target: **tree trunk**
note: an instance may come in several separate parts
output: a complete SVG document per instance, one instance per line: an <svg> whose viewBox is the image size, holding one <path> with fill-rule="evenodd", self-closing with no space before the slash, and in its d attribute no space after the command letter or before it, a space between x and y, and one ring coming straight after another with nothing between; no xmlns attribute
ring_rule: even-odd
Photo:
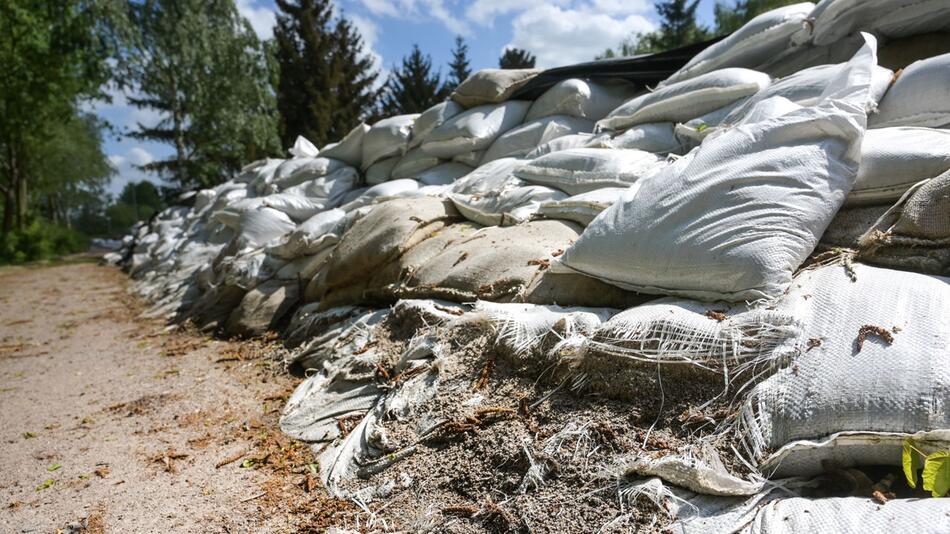
<svg viewBox="0 0 950 534"><path fill-rule="evenodd" d="M27 224L28 208L28 194L26 177L17 171L16 186L16 228L19 230L23 230Z"/></svg>
<svg viewBox="0 0 950 534"><path fill-rule="evenodd" d="M4 191L4 207L2 229L2 236L6 236L11 232L13 227L15 206L12 190L8 189Z"/></svg>

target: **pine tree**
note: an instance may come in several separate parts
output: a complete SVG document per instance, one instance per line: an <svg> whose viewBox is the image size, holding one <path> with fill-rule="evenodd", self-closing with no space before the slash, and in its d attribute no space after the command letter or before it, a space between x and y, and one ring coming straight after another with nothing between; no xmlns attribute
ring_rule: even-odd
<svg viewBox="0 0 950 534"><path fill-rule="evenodd" d="M756 16L767 11L796 3L798 0L736 0L729 5L717 1L714 9L716 28L716 33L721 35L730 33L738 29L747 22Z"/></svg>
<svg viewBox="0 0 950 534"><path fill-rule="evenodd" d="M246 162L278 151L274 102L270 81L269 57L250 25L238 12L232 0L153 0L131 5L133 22L139 37L129 48L124 59L128 69L128 81L137 88L137 95L128 99L131 104L160 111L164 117L155 125L138 125L131 137L173 144L175 151L173 158L152 162L142 167L170 177L181 187L209 186L225 180Z"/></svg>
<svg viewBox="0 0 950 534"><path fill-rule="evenodd" d="M470 63L468 57L468 46L460 35L455 38L455 47L452 52L452 61L449 63L450 71L445 85L448 92L454 91L456 87L469 77L471 73Z"/></svg>
<svg viewBox="0 0 950 534"><path fill-rule="evenodd" d="M526 50L515 48L506 48L499 60L499 67L502 69L521 69L534 68L536 60L535 56L531 54Z"/></svg>
<svg viewBox="0 0 950 534"><path fill-rule="evenodd" d="M413 48L409 55L403 58L401 66L394 69L386 83L380 106L383 116L388 116L413 113L419 113L446 99L450 91L440 84L440 72L432 73L432 61L430 56L422 53L417 44Z"/></svg>
<svg viewBox="0 0 950 534"><path fill-rule="evenodd" d="M279 69L279 81L277 85L277 106L280 114L282 143L289 147L298 135L303 135L319 146L338 140L370 113L378 97L378 92L373 87L378 75L374 70L372 61L364 52L362 38L349 21L342 16L335 19L331 0L276 0L280 12L275 30L275 52Z"/></svg>
<svg viewBox="0 0 950 534"><path fill-rule="evenodd" d="M637 53L653 53L678 48L706 40L711 37L709 30L697 24L695 12L698 6L699 0L670 0L656 3L656 8L661 20L661 25L659 30L640 37L637 48Z"/></svg>

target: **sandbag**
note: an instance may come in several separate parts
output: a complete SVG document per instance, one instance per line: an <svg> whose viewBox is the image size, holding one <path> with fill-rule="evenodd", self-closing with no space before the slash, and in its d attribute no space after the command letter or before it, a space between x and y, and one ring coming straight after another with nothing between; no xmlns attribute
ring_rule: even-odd
<svg viewBox="0 0 950 534"><path fill-rule="evenodd" d="M272 181L268 182L279 190L283 190L336 172L347 165L339 160L321 157L299 157L287 161L278 168Z"/></svg>
<svg viewBox="0 0 950 534"><path fill-rule="evenodd" d="M510 96L540 73L542 69L482 69L472 74L460 84L451 95L451 99L465 108L470 108L487 104L495 104L508 100Z"/></svg>
<svg viewBox="0 0 950 534"><path fill-rule="evenodd" d="M950 59L950 53L915 62L902 71L879 104L878 113L869 117L869 128L879 128L897 126L923 126L937 128L950 126Z"/></svg>
<svg viewBox="0 0 950 534"><path fill-rule="evenodd" d="M306 138L300 135L298 135L295 140L294 145L287 151L294 157L316 157L319 151L316 146Z"/></svg>
<svg viewBox="0 0 950 534"><path fill-rule="evenodd" d="M422 172L437 166L442 161L437 157L429 155L416 147L397 160L399 161L392 170L392 179L412 178Z"/></svg>
<svg viewBox="0 0 950 534"><path fill-rule="evenodd" d="M730 67L754 68L787 48L792 35L800 30L804 21L815 6L810 1L770 10L753 18L737 30L722 40L703 50L660 85L667 85L695 77L719 69Z"/></svg>
<svg viewBox="0 0 950 534"><path fill-rule="evenodd" d="M459 163L451 162L447 162L436 166L416 174L415 179L421 184L428 186L442 186L451 184L458 179L467 175L473 170L472 167Z"/></svg>
<svg viewBox="0 0 950 534"><path fill-rule="evenodd" d="M856 181L845 205L890 204L898 200L911 186L923 180L941 175L950 169L950 130L908 127L895 127L867 130L862 145L862 158Z"/></svg>
<svg viewBox="0 0 950 534"><path fill-rule="evenodd" d="M267 207L272 208L285 214L296 222L301 222L308 219L317 213L327 208L327 203L325 199L307 197L291 193L278 193L261 198L261 205Z"/></svg>
<svg viewBox="0 0 950 534"><path fill-rule="evenodd" d="M456 155L451 158L451 161L464 164L474 168L479 166L484 155L485 151L483 150L478 150Z"/></svg>
<svg viewBox="0 0 950 534"><path fill-rule="evenodd" d="M279 280L273 280L262 283L246 293L241 300L240 304L230 313L225 325L225 330L229 335L248 336L260 335L274 328L287 314L297 302L299 295L299 284L295 281L291 282Z"/></svg>
<svg viewBox="0 0 950 534"><path fill-rule="evenodd" d="M400 157L391 157L379 161L370 166L364 173L364 182L370 186L377 185L384 183L392 178L393 171L401 159Z"/></svg>
<svg viewBox="0 0 950 534"><path fill-rule="evenodd" d="M778 297L786 290L796 269L814 249L819 238L845 200L855 180L866 119L864 104L867 99L875 57L874 39L868 35L868 42L830 87L828 95L818 106L803 108L774 119L726 130L673 164L660 171L602 213L563 256L557 267L595 277L624 288L650 293L680 295L698 299L739 301Z"/></svg>
<svg viewBox="0 0 950 534"><path fill-rule="evenodd" d="M667 165L664 158L645 151L630 149L577 148L556 152L528 161L514 169L514 175L529 183L557 188L571 195L583 193L605 187L621 187L628 186L657 172Z"/></svg>
<svg viewBox="0 0 950 534"><path fill-rule="evenodd" d="M413 191L419 189L420 185L416 180L406 179L393 180L377 185L371 187L361 192L354 198L345 202L340 206L343 210L348 212L372 204L377 198L381 198L393 196L409 191Z"/></svg>
<svg viewBox="0 0 950 534"><path fill-rule="evenodd" d="M634 125L655 122L684 122L724 106L730 103L753 94L769 85L770 77L763 73L741 68L728 68L700 75L694 78L660 87L655 91L635 98L618 107L605 118L597 123L598 128L609 130L620 130Z"/></svg>
<svg viewBox="0 0 950 534"><path fill-rule="evenodd" d="M416 119L412 126L412 132L409 143L409 149L414 149L421 145L433 130L464 110L462 106L451 100L447 100L431 107L420 114Z"/></svg>
<svg viewBox="0 0 950 534"><path fill-rule="evenodd" d="M295 229L296 225L287 215L272 208L264 207L246 210L240 215L240 239L249 247L263 246Z"/></svg>
<svg viewBox="0 0 950 534"><path fill-rule="evenodd" d="M561 115L554 115L527 122L509 130L496 139L487 150L480 162L482 164L505 157L521 157L534 150L540 145L556 138L580 132L592 132L594 123L587 119Z"/></svg>
<svg viewBox="0 0 950 534"><path fill-rule="evenodd" d="M477 194L466 194L449 193L448 197L464 217L469 220L485 226L509 226L527 221L536 213L544 202L563 199L568 196L562 192L545 186L529 185L520 180L516 179L507 183L504 188Z"/></svg>
<svg viewBox="0 0 950 534"><path fill-rule="evenodd" d="M336 243L345 228L341 223L348 213L341 209L332 209L317 214L302 223L295 229L286 235L277 243L267 249L267 253L287 259L292 259L303 256L314 254L327 247Z"/></svg>
<svg viewBox="0 0 950 534"><path fill-rule="evenodd" d="M389 117L376 122L365 134L362 144L362 169L367 169L374 163L385 158L401 156L407 151L412 126L419 114L408 114Z"/></svg>
<svg viewBox="0 0 950 534"><path fill-rule="evenodd" d="M810 40L815 46L831 45L850 34L860 31L871 32L880 37L895 38L915 35L950 28L949 7L944 0L822 0L811 14L809 27L813 29Z"/></svg>
<svg viewBox="0 0 950 534"><path fill-rule="evenodd" d="M631 84L622 80L596 82L574 78L561 81L546 91L533 102L525 118L526 123L546 116L565 115L596 121L601 119L624 102L635 95L637 89Z"/></svg>
<svg viewBox="0 0 950 534"><path fill-rule="evenodd" d="M420 147L427 154L443 158L448 158L469 152L487 149L500 135L521 123L531 102L524 101L510 101L500 104L479 106L468 110L450 119L433 131Z"/></svg>
<svg viewBox="0 0 950 534"><path fill-rule="evenodd" d="M365 134L369 131L370 127L362 122L348 133L342 140L337 143L333 143L321 149L320 154L321 157L336 159L355 167L360 167L363 158L362 145Z"/></svg>
<svg viewBox="0 0 950 534"><path fill-rule="evenodd" d="M599 213L621 198L627 188L607 187L557 200L553 200L542 203L537 211L539 217L550 219L556 219L572 221L585 227L593 221ZM638 187L635 183L633 187Z"/></svg>
<svg viewBox="0 0 950 534"><path fill-rule="evenodd" d="M664 155L672 153L677 154L682 147L674 134L674 122L662 122L660 123L649 123L636 125L609 139L607 143L611 148L628 149L635 149Z"/></svg>
<svg viewBox="0 0 950 534"><path fill-rule="evenodd" d="M571 148L578 148L587 146L595 137L592 133L577 133L561 136L541 144L538 147L524 155L524 159L534 159L543 155L564 150Z"/></svg>

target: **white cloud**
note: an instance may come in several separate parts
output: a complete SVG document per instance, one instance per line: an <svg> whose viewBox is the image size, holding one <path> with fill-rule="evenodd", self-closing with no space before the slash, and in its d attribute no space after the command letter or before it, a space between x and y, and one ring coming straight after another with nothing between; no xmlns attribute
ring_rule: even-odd
<svg viewBox="0 0 950 534"><path fill-rule="evenodd" d="M145 165L154 161L153 155L139 145L128 150L126 154L128 160L135 165Z"/></svg>
<svg viewBox="0 0 950 534"><path fill-rule="evenodd" d="M254 0L237 0L236 4L241 15L247 19L259 38L264 39L270 39L273 35L273 30L276 23L276 14L272 9L255 5Z"/></svg>
<svg viewBox="0 0 950 534"><path fill-rule="evenodd" d="M372 14L404 20L413 19L417 21L423 21L427 18L431 18L440 22L453 33L466 36L470 35L470 30L460 17L456 16L453 12L446 7L444 0L360 0L361 4Z"/></svg>
<svg viewBox="0 0 950 534"><path fill-rule="evenodd" d="M373 61L373 67L379 71L379 75L376 80L375 84L375 88L379 88L384 84L389 73L389 71L384 64L382 55L375 49L379 32L378 26L371 20L365 17L358 15L346 15L361 36L363 40L365 54Z"/></svg>
<svg viewBox="0 0 950 534"><path fill-rule="evenodd" d="M608 13L596 12L593 5L586 5L573 9L565 9L550 5L542 5L520 13L512 22L513 34L512 40L505 46L526 49L537 57L537 66L547 68L589 61L609 47L614 47L626 38L636 33L653 31L656 25L643 15L635 14L615 16Z"/></svg>
<svg viewBox="0 0 950 534"><path fill-rule="evenodd" d="M476 0L471 2L465 11L465 15L468 20L486 26L492 26L495 18L498 16L525 11L534 7L556 5L561 6L570 4L570 0L557 0L545 2L541 2L529 0Z"/></svg>
<svg viewBox="0 0 950 534"><path fill-rule="evenodd" d="M116 172L108 187L109 192L116 196L120 194L126 184L141 181L149 181L161 186L164 182L154 173L141 170L137 166L148 164L155 160L153 154L139 144L126 150L123 154L115 153L108 155L108 160Z"/></svg>
<svg viewBox="0 0 950 534"><path fill-rule="evenodd" d="M400 17L400 12L397 8L396 3L390 0L361 0L362 5L373 14L378 15L394 17Z"/></svg>

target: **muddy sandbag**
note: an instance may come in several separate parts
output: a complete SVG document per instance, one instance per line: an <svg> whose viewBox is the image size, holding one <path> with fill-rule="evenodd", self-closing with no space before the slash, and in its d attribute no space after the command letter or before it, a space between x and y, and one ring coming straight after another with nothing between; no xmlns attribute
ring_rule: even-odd
<svg viewBox="0 0 950 534"><path fill-rule="evenodd" d="M515 176L531 184L542 185L559 189L571 195L583 193L606 187L625 187L649 177L667 166L666 159L650 152L632 149L575 148L552 153L524 163L514 169Z"/></svg>
<svg viewBox="0 0 950 534"><path fill-rule="evenodd" d="M601 119L625 101L636 95L636 87L623 80L592 81L573 78L559 82L545 92L534 101L525 118L526 123L546 116L565 115L596 121Z"/></svg>
<svg viewBox="0 0 950 534"><path fill-rule="evenodd" d="M362 122L352 130L340 141L329 145L321 149L320 153L321 157L337 159L355 167L360 167L363 158L362 145L365 134L369 131L370 127Z"/></svg>
<svg viewBox="0 0 950 534"><path fill-rule="evenodd" d="M830 92L821 103L761 122L728 129L643 182L600 215L562 257L556 267L588 275L631 290L711 300L743 301L778 297L786 291L793 274L814 249L827 226L843 204L855 181L866 118L865 108L875 57L874 39L869 36L867 44L830 88Z"/></svg>
<svg viewBox="0 0 950 534"><path fill-rule="evenodd" d="M552 256L565 248L581 232L578 226L561 221L534 221L510 227L484 227L465 239L456 240L405 277L394 288L394 295L400 298L439 298L456 302L469 302L477 299L501 302L525 302L545 304L616 307L630 301L632 295L596 281L577 276L556 275L547 271Z"/></svg>
<svg viewBox="0 0 950 534"><path fill-rule="evenodd" d="M809 16L810 23L806 28L812 28L811 36L807 36L807 29L802 40L808 37L815 46L832 45L848 35L860 31L871 32L878 36L890 39L915 35L950 28L950 22L948 4L943 0L822 0Z"/></svg>
<svg viewBox="0 0 950 534"><path fill-rule="evenodd" d="M790 37L801 29L803 23L815 6L809 2L805 2L770 10L753 18L722 40L703 50L661 84L666 85L695 77L719 69L730 67L754 68L773 56L785 50L789 46Z"/></svg>
<svg viewBox="0 0 950 534"><path fill-rule="evenodd" d="M362 169L367 169L376 162L386 158L402 156L407 151L412 126L418 116L417 114L408 114L389 117L376 122L366 133L362 141Z"/></svg>
<svg viewBox="0 0 950 534"><path fill-rule="evenodd" d="M482 69L472 74L457 87L451 95L451 99L465 108L470 108L482 105L499 103L507 100L519 89L525 85L541 72L541 69Z"/></svg>
<svg viewBox="0 0 950 534"><path fill-rule="evenodd" d="M947 89L950 84L950 53L914 62L902 71L879 104L878 113L869 117L869 128L879 128L897 126L923 126L937 128L950 126L950 93Z"/></svg>
<svg viewBox="0 0 950 534"><path fill-rule="evenodd" d="M607 187L561 199L543 202L537 211L537 215L542 218L572 221L585 227L593 221L600 213L622 197L627 188Z"/></svg>
<svg viewBox="0 0 950 534"><path fill-rule="evenodd" d="M562 136L583 132L592 132L594 123L586 119L568 116L548 116L525 123L506 132L493 142L491 146L487 149L480 163L482 164L504 157L522 157L542 144Z"/></svg>
<svg viewBox="0 0 950 534"><path fill-rule="evenodd" d="M753 94L769 85L770 79L767 74L747 69L737 68L729 68L708 73L686 80L661 87L654 91L635 98L623 104L597 123L599 129L612 130L620 130L639 124L658 122L685 122Z"/></svg>
<svg viewBox="0 0 950 534"><path fill-rule="evenodd" d="M312 292L318 300L327 300L331 297L339 304L358 302L369 279L376 271L395 261L407 251L451 223L461 218L451 202L429 198L402 199L397 199L381 203L360 219L343 235L328 264L313 281L314 288ZM308 297L312 290L308 289Z"/></svg>
<svg viewBox="0 0 950 534"><path fill-rule="evenodd" d="M272 280L263 283L246 293L241 300L240 304L232 311L227 320L224 330L230 335L235 335L247 337L259 335L269 330L273 330L298 301L299 293L299 285L297 281Z"/></svg>
<svg viewBox="0 0 950 534"><path fill-rule="evenodd" d="M203 293L186 313L184 318L190 318L198 329L206 332L215 330L224 325L233 310L239 305L247 291L240 287L232 285L218 285Z"/></svg>
<svg viewBox="0 0 950 534"><path fill-rule="evenodd" d="M453 117L434 130L421 145L422 152L442 158L451 158L457 155L487 149L499 136L521 123L531 102L523 101L509 101L499 104L478 106Z"/></svg>
<svg viewBox="0 0 950 534"><path fill-rule="evenodd" d="M448 100L431 107L420 114L412 125L412 132L409 143L409 148L414 149L421 145L432 131L439 126L456 115L464 111L463 107L454 101Z"/></svg>

